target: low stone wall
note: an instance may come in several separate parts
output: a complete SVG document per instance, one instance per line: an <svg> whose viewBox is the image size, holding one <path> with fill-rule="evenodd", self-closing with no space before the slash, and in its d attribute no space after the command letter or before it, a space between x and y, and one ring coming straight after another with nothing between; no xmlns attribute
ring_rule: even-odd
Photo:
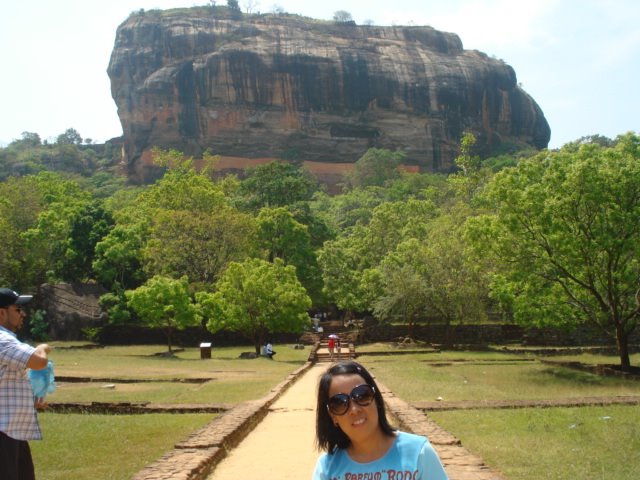
<svg viewBox="0 0 640 480"><path fill-rule="evenodd" d="M540 346L571 346L606 345L615 347L615 341L589 325L582 325L574 329L568 330L553 328L525 328L521 326L512 324L454 325L448 327L442 324L424 325L415 325L411 331L407 326L399 325L367 325L358 332L358 343L366 343L386 341L394 341L409 336L414 339L436 344L456 344L471 345L520 343L525 345ZM630 338L630 345L640 345L640 331L637 330Z"/></svg>

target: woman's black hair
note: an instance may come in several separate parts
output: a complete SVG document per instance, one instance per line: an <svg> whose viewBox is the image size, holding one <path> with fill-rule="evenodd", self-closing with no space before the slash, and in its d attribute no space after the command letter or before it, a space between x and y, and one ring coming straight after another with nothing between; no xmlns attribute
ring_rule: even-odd
<svg viewBox="0 0 640 480"><path fill-rule="evenodd" d="M345 448L350 445L351 441L347 435L338 427L334 423L327 409L327 403L329 399L329 391L333 377L341 375L360 375L368 385L374 388L374 400L377 408L379 425L385 435L393 436L396 430L391 427L386 417L384 402L378 387L370 373L361 365L354 361L343 361L332 365L320 378L318 389L316 413L316 441L319 449L325 450L332 455L337 448Z"/></svg>

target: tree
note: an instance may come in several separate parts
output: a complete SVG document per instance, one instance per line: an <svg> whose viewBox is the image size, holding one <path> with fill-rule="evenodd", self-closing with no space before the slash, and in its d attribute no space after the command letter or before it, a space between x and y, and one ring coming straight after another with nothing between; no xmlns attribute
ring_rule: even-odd
<svg viewBox="0 0 640 480"><path fill-rule="evenodd" d="M191 283L206 284L215 282L230 261L241 261L251 252L252 242L255 232L254 218L229 207L222 207L211 213L195 211L171 210L157 210L153 220L148 240L144 248L142 257L145 270L150 274L161 274L171 276L187 275Z"/></svg>
<svg viewBox="0 0 640 480"><path fill-rule="evenodd" d="M234 19L238 19L242 17L242 12L240 8L238 0L227 0L227 6L229 10L231 13L231 17Z"/></svg>
<svg viewBox="0 0 640 480"><path fill-rule="evenodd" d="M161 164L169 168L162 179L138 197L136 205L145 215L134 217L134 221L146 223L149 227L144 241L141 260L148 275L164 275L172 277L187 275L190 281L197 284L214 283L229 261L240 261L250 254L255 229L253 218L236 210L229 205L220 186L203 173L196 172L190 161L184 161L181 155L174 152L164 152L160 157Z"/></svg>
<svg viewBox="0 0 640 480"><path fill-rule="evenodd" d="M320 300L322 287L321 276L316 257L311 245L311 240L306 226L296 221L291 213L283 207L273 209L263 208L260 212L257 219L257 237L258 247L267 261L274 262L276 258L282 259L286 265L293 265L296 269L296 275L315 303Z"/></svg>
<svg viewBox="0 0 640 480"><path fill-rule="evenodd" d="M184 162L169 169L162 178L138 197L136 201L136 207L140 210L151 211L155 209L161 209L187 212L191 211L212 212L227 204L223 191L203 173L198 173L190 162ZM172 158L163 158L164 162L171 162ZM168 157L175 152L167 152Z"/></svg>
<svg viewBox="0 0 640 480"><path fill-rule="evenodd" d="M15 141L10 144L13 146L19 146L22 148L33 148L41 146L42 142L41 143L41 138L38 133L25 131L21 135L23 139Z"/></svg>
<svg viewBox="0 0 640 480"><path fill-rule="evenodd" d="M476 143L476 138L472 133L466 132L463 136L460 143L460 154L455 160L456 165L461 171L449 176L448 181L454 192L465 202L470 202L487 180L490 175L490 170L487 168L482 169L482 162L481 158L473 153L473 148Z"/></svg>
<svg viewBox="0 0 640 480"><path fill-rule="evenodd" d="M439 317L447 327L456 322L460 323L478 321L486 317L487 297L487 283L482 262L477 262L469 253L463 230L465 220L469 215L468 209L462 205L425 223L423 236L413 235L400 242L394 249L384 256L378 267L376 276L368 274L368 289L377 288L378 292L372 304L375 315L383 319L399 319L408 324L410 336L415 323L426 318Z"/></svg>
<svg viewBox="0 0 640 480"><path fill-rule="evenodd" d="M400 253L387 255L378 267L367 272L363 278L365 286L369 291L374 290L372 305L372 309L376 317L382 320L399 320L405 322L408 326L408 335L412 337L414 324L429 312L426 300L425 285L424 280L419 270L420 265L403 258ZM415 247L420 245L414 238L409 246ZM410 250L405 249L402 253L416 253L420 250Z"/></svg>
<svg viewBox="0 0 640 480"><path fill-rule="evenodd" d="M368 255L373 258L380 260L389 252L394 250L399 243L410 238L426 239L426 223L436 216L436 207L431 201L410 199L403 202L386 202L378 206L374 210L363 240L366 242Z"/></svg>
<svg viewBox="0 0 640 480"><path fill-rule="evenodd" d="M260 2L256 0L245 0L243 3L247 14L252 14L258 7Z"/></svg>
<svg viewBox="0 0 640 480"><path fill-rule="evenodd" d="M331 197L323 193L318 193L314 198L310 205L315 213L325 219L325 223L329 225L334 231L342 231L357 225L367 225L372 217L373 209L386 201L386 193L384 189L380 187L372 187L360 188L358 187L347 191L342 194Z"/></svg>
<svg viewBox="0 0 640 480"><path fill-rule="evenodd" d="M296 277L294 266L285 266L281 260L276 259L273 264L260 259L249 259L241 263L232 262L216 285L216 293L199 292L195 295L199 310L203 317L208 319L207 328L212 332L227 329L238 332L253 342L257 356L269 334L281 332L286 333L300 333L311 323L307 312L312 302Z"/></svg>
<svg viewBox="0 0 640 480"><path fill-rule="evenodd" d="M101 202L94 201L81 208L70 221L70 229L60 273L63 279L67 281L87 280L94 277L92 265L95 258L95 246L110 232L114 222L109 213L105 211Z"/></svg>
<svg viewBox="0 0 640 480"><path fill-rule="evenodd" d="M622 370L630 367L628 340L637 325L640 314L640 189L640 136L629 134L620 138L615 147L604 148L597 144L585 144L576 149L563 149L557 152L544 152L514 168L503 170L488 184L484 199L496 212L469 221L469 233L476 247L485 254L494 254L500 263L492 284L493 295L512 310L516 320L525 324L559 324L572 325L589 322L616 340Z"/></svg>
<svg viewBox="0 0 640 480"><path fill-rule="evenodd" d="M364 226L358 226L334 240L326 242L324 246L317 256L321 268L325 294L340 308L349 312L359 312L367 310L371 304L368 292L363 283L363 276L366 270L375 266L371 264L366 245L362 239L366 233Z"/></svg>
<svg viewBox="0 0 640 480"><path fill-rule="evenodd" d="M65 132L57 136L56 143L59 145L80 145L82 142L82 138L78 131L72 128L68 128Z"/></svg>
<svg viewBox="0 0 640 480"><path fill-rule="evenodd" d="M241 182L238 192L238 203L243 207L254 210L258 210L263 207L275 207L291 205L297 202L308 201L319 188L318 182L309 175L306 171L295 165L283 162L272 162L247 169L247 178Z"/></svg>
<svg viewBox="0 0 640 480"><path fill-rule="evenodd" d="M145 277L142 267L142 249L145 243L146 234L145 227L141 224L118 224L95 246L95 258L92 264L92 268L99 282L110 290L127 289L136 288L144 281Z"/></svg>
<svg viewBox="0 0 640 480"><path fill-rule="evenodd" d="M39 195L40 205L36 222L26 229L22 234L25 250L23 269L20 275L25 278L34 286L49 281L56 281L61 278L73 219L77 216L78 212L84 209L91 200L88 192L82 189L76 181L66 179L56 174L49 172L42 172L36 176L32 178L34 191L31 195Z"/></svg>
<svg viewBox="0 0 640 480"><path fill-rule="evenodd" d="M335 22L342 23L353 22L352 14L347 11L343 10L339 10L333 13L333 19Z"/></svg>
<svg viewBox="0 0 640 480"><path fill-rule="evenodd" d="M396 179L400 177L400 173L398 169L405 157L404 153L399 151L395 152L385 149L371 148L355 162L355 171L348 176L348 180L351 185L356 187L377 186L383 186L389 181Z"/></svg>
<svg viewBox="0 0 640 480"><path fill-rule="evenodd" d="M177 280L161 276L154 276L143 285L135 290L126 291L125 295L129 305L146 325L157 328L161 327L165 329L168 343L168 352L172 353L172 337L174 329L182 329L188 326L198 326L198 319L195 306L192 302L188 290L188 282L186 277Z"/></svg>

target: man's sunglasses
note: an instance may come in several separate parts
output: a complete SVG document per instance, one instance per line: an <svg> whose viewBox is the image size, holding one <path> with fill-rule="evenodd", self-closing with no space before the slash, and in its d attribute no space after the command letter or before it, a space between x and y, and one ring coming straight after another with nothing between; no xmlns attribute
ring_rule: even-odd
<svg viewBox="0 0 640 480"><path fill-rule="evenodd" d="M330 412L336 415L343 415L347 413L350 407L350 401L353 400L358 405L364 407L370 405L374 399L375 393L374 388L367 384L362 384L353 389L350 394L340 393L333 396L327 401L327 407Z"/></svg>

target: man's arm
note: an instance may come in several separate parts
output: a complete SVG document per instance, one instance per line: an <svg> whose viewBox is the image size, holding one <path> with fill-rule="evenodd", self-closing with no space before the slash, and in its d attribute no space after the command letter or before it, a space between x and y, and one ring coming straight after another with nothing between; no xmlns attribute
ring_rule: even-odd
<svg viewBox="0 0 640 480"><path fill-rule="evenodd" d="M27 367L33 370L41 370L47 367L48 361L48 354L52 348L47 344L41 344L36 347L34 352L29 359L27 363Z"/></svg>

